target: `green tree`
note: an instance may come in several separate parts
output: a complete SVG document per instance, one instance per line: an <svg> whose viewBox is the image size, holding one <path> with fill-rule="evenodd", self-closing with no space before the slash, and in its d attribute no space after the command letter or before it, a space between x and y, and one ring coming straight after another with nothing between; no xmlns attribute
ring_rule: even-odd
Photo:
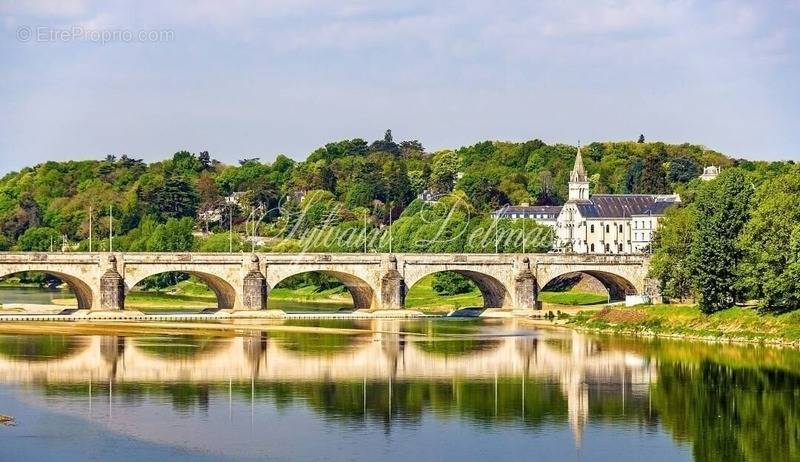
<svg viewBox="0 0 800 462"><path fill-rule="evenodd" d="M181 175L191 175L204 169L203 163L193 153L186 151L179 151L173 155L171 163L171 169L174 174Z"/></svg>
<svg viewBox="0 0 800 462"><path fill-rule="evenodd" d="M661 282L661 291L663 295L670 298L685 299L694 296L694 292L692 276L690 269L689 257L692 246L693 232L695 228L693 207L670 207L661 221L654 237L650 274Z"/></svg>
<svg viewBox="0 0 800 462"><path fill-rule="evenodd" d="M455 184L456 178L460 168L460 160L457 154L452 151L442 151L434 155L429 184L429 188L435 192L440 193L448 193L452 191Z"/></svg>
<svg viewBox="0 0 800 462"><path fill-rule="evenodd" d="M490 174L472 174L463 178L459 183L459 187L464 191L472 204L477 210L488 211L493 210L509 203L509 199L504 192L499 189L499 180L498 176Z"/></svg>
<svg viewBox="0 0 800 462"><path fill-rule="evenodd" d="M423 175L423 171L419 170L410 170L408 174L409 183L414 194L420 194L425 188L426 184L426 180Z"/></svg>
<svg viewBox="0 0 800 462"><path fill-rule="evenodd" d="M639 192L643 168L642 160L637 158L629 165L625 173L623 193L635 193Z"/></svg>
<svg viewBox="0 0 800 462"><path fill-rule="evenodd" d="M716 181L708 182L701 188L694 204L696 209L695 222L690 259L691 273L700 296L699 308L705 313L712 313L729 307L738 299L739 293L736 288L738 266L742 259L742 253L737 243L741 231L749 217L749 208L752 188L744 173L737 169L729 169L721 174Z"/></svg>
<svg viewBox="0 0 800 462"><path fill-rule="evenodd" d="M758 189L754 197L755 206L750 219L745 227L738 245L745 253L745 258L742 264L740 285L745 290L752 289L754 296L760 298L760 309L767 311L786 311L800 308L800 243L800 168L791 173L781 175L762 184Z"/></svg>
<svg viewBox="0 0 800 462"><path fill-rule="evenodd" d="M198 250L202 252L228 252L231 247L233 252L241 252L244 248L244 241L238 233L234 233L231 235L227 232L211 234L210 235L202 239L198 246Z"/></svg>
<svg viewBox="0 0 800 462"><path fill-rule="evenodd" d="M20 236L17 242L18 249L22 251L40 251L59 250L61 245L61 236L59 232L54 229L46 227L34 227L27 230Z"/></svg>
<svg viewBox="0 0 800 462"><path fill-rule="evenodd" d="M638 184L637 192L647 194L661 194L670 193L666 178L666 172L663 165L663 160L666 156L665 150L657 153L650 153L646 155L642 163L642 169L640 178Z"/></svg>
<svg viewBox="0 0 800 462"><path fill-rule="evenodd" d="M414 197L413 191L409 180L405 160L393 160L385 164L384 171L385 195L388 202L404 207L412 201Z"/></svg>
<svg viewBox="0 0 800 462"><path fill-rule="evenodd" d="M194 223L191 218L186 217L179 219L171 218L164 224L158 225L147 241L147 250L158 252L183 251L191 251L194 247L194 237L193 235Z"/></svg>
<svg viewBox="0 0 800 462"><path fill-rule="evenodd" d="M212 161L210 155L208 151L201 151L198 156L198 160L201 170L205 171L211 169Z"/></svg>
<svg viewBox="0 0 800 462"><path fill-rule="evenodd" d="M199 197L193 185L184 178L179 176L167 178L162 188L155 193L152 206L160 218L177 218L194 216L197 210L199 202Z"/></svg>
<svg viewBox="0 0 800 462"><path fill-rule="evenodd" d="M689 157L678 157L670 162L669 166L668 175L669 181L685 183L699 177L702 172L702 166L696 161Z"/></svg>
<svg viewBox="0 0 800 462"><path fill-rule="evenodd" d="M468 293L478 288L469 278L455 272L449 271L435 273L432 282L432 288L435 293L439 295L454 295Z"/></svg>
<svg viewBox="0 0 800 462"><path fill-rule="evenodd" d="M400 146L394 142L392 133L391 129L386 129L384 137L382 140L377 140L373 142L369 149L373 152L384 152L389 154L395 157L401 155Z"/></svg>

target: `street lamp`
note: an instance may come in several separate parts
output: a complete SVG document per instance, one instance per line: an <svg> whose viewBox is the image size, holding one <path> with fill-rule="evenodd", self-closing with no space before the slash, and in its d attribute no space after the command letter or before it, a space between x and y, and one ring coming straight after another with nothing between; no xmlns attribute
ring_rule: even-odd
<svg viewBox="0 0 800 462"><path fill-rule="evenodd" d="M392 251L393 238L392 231L392 206L390 202L389 211L389 252L391 255Z"/></svg>
<svg viewBox="0 0 800 462"><path fill-rule="evenodd" d="M265 208L263 203L259 203L251 212L248 221L252 218L251 245L251 253L255 253L255 240L257 228L260 223L266 215ZM255 217L257 212L261 212L260 217L256 221Z"/></svg>
<svg viewBox="0 0 800 462"><path fill-rule="evenodd" d="M363 251L366 255L367 251L367 210L365 207L364 212L364 216L363 237Z"/></svg>
<svg viewBox="0 0 800 462"><path fill-rule="evenodd" d="M232 253L232 205L229 201L228 205L229 211L229 253Z"/></svg>
<svg viewBox="0 0 800 462"><path fill-rule="evenodd" d="M92 246L93 228L93 209L90 205L89 216L89 251L91 254L92 250Z"/></svg>
<svg viewBox="0 0 800 462"><path fill-rule="evenodd" d="M113 204L110 204L109 207L109 253L113 252Z"/></svg>

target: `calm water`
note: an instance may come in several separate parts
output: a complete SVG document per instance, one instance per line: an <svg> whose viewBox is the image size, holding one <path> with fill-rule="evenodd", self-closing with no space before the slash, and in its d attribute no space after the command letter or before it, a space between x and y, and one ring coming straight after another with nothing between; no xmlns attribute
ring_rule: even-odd
<svg viewBox="0 0 800 462"><path fill-rule="evenodd" d="M72 292L68 289L29 287L4 287L0 286L0 304L12 303L45 304L51 304L54 299L61 298L73 298Z"/></svg>
<svg viewBox="0 0 800 462"><path fill-rule="evenodd" d="M398 461L455 460L728 461L800 461L800 352L789 350L587 336L564 330L537 330L513 321L373 321L277 321L263 330L151 331L141 328L111 335L94 335L72 328L57 335L0 334L0 413L16 416L17 426L0 427L0 460L52 461L115 460L211 461L216 460L315 460Z"/></svg>

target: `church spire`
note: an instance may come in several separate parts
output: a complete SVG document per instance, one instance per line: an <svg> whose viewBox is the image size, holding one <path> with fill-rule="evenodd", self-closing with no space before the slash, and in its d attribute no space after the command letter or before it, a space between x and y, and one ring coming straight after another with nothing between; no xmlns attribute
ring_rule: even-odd
<svg viewBox="0 0 800 462"><path fill-rule="evenodd" d="M570 175L570 182L586 182L587 178L582 158L581 152L580 141L578 144L577 154L574 165L573 169Z"/></svg>
<svg viewBox="0 0 800 462"><path fill-rule="evenodd" d="M569 179L569 190L568 201L584 201L589 200L589 183L583 163L579 142L574 166Z"/></svg>

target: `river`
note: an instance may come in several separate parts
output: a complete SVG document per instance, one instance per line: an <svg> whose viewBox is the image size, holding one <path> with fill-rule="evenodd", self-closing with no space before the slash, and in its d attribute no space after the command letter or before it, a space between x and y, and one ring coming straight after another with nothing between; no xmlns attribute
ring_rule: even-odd
<svg viewBox="0 0 800 462"><path fill-rule="evenodd" d="M180 329L142 325L101 335L89 325L52 326L26 330L25 325L0 326L0 413L15 417L15 426L0 426L0 459L33 461L134 460L206 461L295 460L416 461L438 460L717 461L798 461L800 452L800 351L768 348L586 335L563 329L536 328L518 320L357 320L349 321L273 321L256 328L243 324L240 329Z"/></svg>

